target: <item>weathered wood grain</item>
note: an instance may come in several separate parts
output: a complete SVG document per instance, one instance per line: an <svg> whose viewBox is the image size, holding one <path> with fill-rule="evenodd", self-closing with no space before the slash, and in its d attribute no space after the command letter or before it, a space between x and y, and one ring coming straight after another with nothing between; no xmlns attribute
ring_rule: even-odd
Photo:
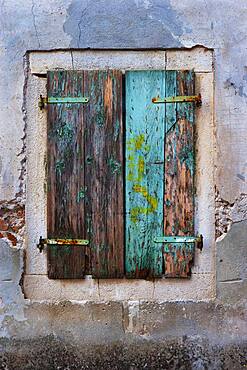
<svg viewBox="0 0 247 370"><path fill-rule="evenodd" d="M123 206L123 136L122 113L122 72L113 70L111 71L84 71L85 95L90 96L90 102L84 112L85 138L85 207L86 237L90 240L92 272L93 277L98 278L118 278L123 276L124 272L124 229Z"/></svg>
<svg viewBox="0 0 247 370"><path fill-rule="evenodd" d="M84 202L78 202L78 196L80 189L84 187L84 144L83 139L84 135L83 118L82 120L83 108L82 104L52 104L48 106L47 149L47 180L48 184L47 199L47 228L48 238L84 238L85 233L84 222ZM48 264L48 277L56 279L61 278L83 278L85 269L85 248L82 246L48 246L47 256ZM73 97L83 96L83 72L66 71L48 72L47 87L48 96Z"/></svg>
<svg viewBox="0 0 247 370"><path fill-rule="evenodd" d="M192 72L160 71L136 71L126 73L126 96L125 203L126 221L124 239L123 175L124 170L123 151L122 95L122 76L120 71L58 71L48 73L48 96L67 97L89 96L89 104L56 104L48 105L48 200L47 213L49 238L73 238L90 239L89 247L77 246L48 246L48 277L53 278L81 278L86 273L92 273L94 278L115 278L124 276L124 240L125 238L125 268L127 277L132 278L158 277L162 275L162 244L152 242L155 237L164 235L194 235L194 107L192 103L180 104L154 105L151 101L154 96L194 95L194 76ZM194 243L165 243L164 248L164 261L165 277L189 277L194 255Z"/></svg>
<svg viewBox="0 0 247 370"><path fill-rule="evenodd" d="M191 268L193 264L194 256L194 249L195 251L194 243L165 243L164 250L164 254L165 276L168 277L187 278L191 276Z"/></svg>
<svg viewBox="0 0 247 370"><path fill-rule="evenodd" d="M48 215L48 238L77 238L89 240L89 246L48 246L48 274L50 278L81 278L86 273L92 273L93 277L102 278L122 277L124 272L123 177L123 138L122 115L122 76L120 71L62 71L48 73L48 96L67 97L75 97L84 96L89 97L89 104L54 104L48 105Z"/></svg>
<svg viewBox="0 0 247 370"><path fill-rule="evenodd" d="M166 130L165 153L165 182L164 217L164 229L165 235L194 235L194 168L195 164L194 141L194 103L166 104ZM189 277L194 256L194 243L165 243L164 249L165 271L165 276L170 277ZM181 95L194 95L194 73L191 71L166 71L166 96Z"/></svg>
<svg viewBox="0 0 247 370"><path fill-rule="evenodd" d="M126 73L126 150L125 154L126 166L126 187L125 191L126 207L125 264L126 276L130 278L138 278L157 277L162 275L162 244L152 242L153 238L163 234L163 204L164 198L163 194L164 172L164 138L165 132L164 123L165 105L153 105L152 98L158 95L164 96L165 92L165 72L161 71L134 71Z"/></svg>

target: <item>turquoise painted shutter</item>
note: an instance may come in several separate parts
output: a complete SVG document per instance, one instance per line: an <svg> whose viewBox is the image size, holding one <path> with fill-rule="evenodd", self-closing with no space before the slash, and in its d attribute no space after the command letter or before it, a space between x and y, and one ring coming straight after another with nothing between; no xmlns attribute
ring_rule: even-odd
<svg viewBox="0 0 247 370"><path fill-rule="evenodd" d="M164 96L165 92L165 71L131 71L126 73L126 150L125 154L126 164L125 174L126 178L125 196L126 200L126 213L125 238L126 242L125 249L125 264L126 276L130 278L137 278L158 277L162 275L162 245L153 242L154 237L163 234L163 230L164 192L163 188L164 180L164 154L165 118L165 105L153 105L152 98L157 95Z"/></svg>
<svg viewBox="0 0 247 370"><path fill-rule="evenodd" d="M195 164L194 153L194 103L185 103L153 104L151 99L158 96L162 97L194 95L194 73L190 71L131 71L126 73L126 141L125 158L126 162L125 175L125 200L126 204L125 239L125 266L126 276L130 278L137 278L160 277L164 273L166 277L189 277L194 257L194 243L155 243L154 238L160 236L194 236L194 168Z"/></svg>

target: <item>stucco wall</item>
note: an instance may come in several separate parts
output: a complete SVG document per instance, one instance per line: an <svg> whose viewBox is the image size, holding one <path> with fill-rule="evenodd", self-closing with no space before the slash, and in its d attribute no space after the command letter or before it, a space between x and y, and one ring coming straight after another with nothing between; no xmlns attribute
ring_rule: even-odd
<svg viewBox="0 0 247 370"><path fill-rule="evenodd" d="M0 148L0 203L1 207L0 220L0 319L1 335L6 336L21 335L21 328L26 327L25 335L38 335L41 331L44 336L46 331L42 331L46 324L42 322L40 327L36 325L41 303L36 304L24 299L23 288L23 273L25 269L25 255L24 251L26 231L24 217L27 195L27 169L26 160L30 151L28 134L28 86L29 68L27 51L36 51L60 49L97 48L137 48L185 49L199 45L213 50L214 56L213 66L215 79L214 106L214 164L213 169L216 207L215 211L216 237L216 301L224 306L225 319L229 324L229 336L237 340L239 331L242 341L244 336L242 317L245 311L242 305L246 296L246 282L245 263L246 257L247 181L247 144L245 119L247 112L247 67L246 62L247 6L245 0L236 1L230 0L186 0L182 1L170 0L97 0L93 2L82 0L54 0L50 2L39 0L1 0L0 5L0 128L1 135ZM139 327L140 311L139 301L120 303L130 305L134 318L132 328ZM182 327L189 326L188 335L193 335L193 329L200 320L197 316L191 317L190 323L181 322ZM203 314L209 317L213 311L221 323L222 312L211 307L202 306ZM42 308L48 323L48 312L60 312L58 306L50 306L46 303L42 303ZM212 332L206 332L198 325L198 334L211 336ZM131 320L132 314L127 313L125 317ZM175 316L177 320L181 317L178 311ZM164 328L161 336L166 337ZM180 336L180 331L172 334ZM35 207L40 207L38 200ZM101 316L100 322L105 325Z"/></svg>
<svg viewBox="0 0 247 370"><path fill-rule="evenodd" d="M44 299L48 300L67 299L104 301L115 300L143 300L166 301L184 300L205 301L215 298L215 266L214 262L215 248L215 236L214 231L215 225L215 194L213 174L214 131L213 112L213 51L198 47L191 50L167 51L136 51L116 50L44 52L32 52L28 53L29 69L28 74L26 107L27 113L27 185L26 208L26 265L24 283L24 289L26 297L32 299ZM44 164L46 160L46 126L47 119L46 110L40 111L37 104L40 94L46 95L46 71L54 69L70 69L74 67L76 70L89 69L118 68L122 70L151 69L195 69L196 93L202 93L203 105L196 110L196 165L195 184L196 188L195 211L196 234L200 233L204 235L204 246L203 253L196 249L195 264L191 279L158 279L151 281L143 280L94 280L89 277L78 282L65 280L56 281L47 279L46 252L40 254L36 246L40 235L46 236L46 181Z"/></svg>

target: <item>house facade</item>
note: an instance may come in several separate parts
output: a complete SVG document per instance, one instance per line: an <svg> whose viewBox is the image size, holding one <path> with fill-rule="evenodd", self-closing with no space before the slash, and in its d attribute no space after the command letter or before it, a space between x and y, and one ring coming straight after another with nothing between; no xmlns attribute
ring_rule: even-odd
<svg viewBox="0 0 247 370"><path fill-rule="evenodd" d="M1 18L0 33L1 54L0 125L1 129L0 176L0 360L8 368L110 368L239 368L246 366L246 312L247 148L246 114L247 82L246 48L247 8L245 1L187 1L159 0L97 1L57 0L52 2L8 0L0 5Z"/></svg>

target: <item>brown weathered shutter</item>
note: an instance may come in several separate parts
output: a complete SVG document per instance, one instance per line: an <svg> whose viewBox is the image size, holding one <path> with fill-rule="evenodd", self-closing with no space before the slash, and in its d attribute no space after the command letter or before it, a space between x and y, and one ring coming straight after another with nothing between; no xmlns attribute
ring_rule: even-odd
<svg viewBox="0 0 247 370"><path fill-rule="evenodd" d="M164 231L166 236L194 236L194 169L195 165L194 138L195 133L194 116L194 103L187 103L166 104L166 128L165 151L165 186L164 209ZM165 272L165 277L190 277L192 262L193 264L195 243L183 243L165 243L164 248ZM190 71L166 71L166 96L177 96L194 95L194 72Z"/></svg>
<svg viewBox="0 0 247 370"><path fill-rule="evenodd" d="M48 97L66 98L89 97L89 104L62 102L48 105L47 164L48 199L47 210L48 229L47 230L48 238L64 238L89 239L89 246L73 245L48 245L48 276L53 279L66 278L81 278L86 274L93 274L93 277L102 277L106 278L121 277L123 273L123 250L124 246L123 225L123 154L122 101L122 76L120 71L49 71L47 83Z"/></svg>
<svg viewBox="0 0 247 370"><path fill-rule="evenodd" d="M93 277L102 278L113 278L122 277L124 272L124 226L123 203L123 134L122 111L122 73L119 71L110 71L106 72L94 71L84 71L85 95L89 96L90 100L88 105L84 112L85 142L85 186L86 190L85 209L86 235L90 242L91 260Z"/></svg>

